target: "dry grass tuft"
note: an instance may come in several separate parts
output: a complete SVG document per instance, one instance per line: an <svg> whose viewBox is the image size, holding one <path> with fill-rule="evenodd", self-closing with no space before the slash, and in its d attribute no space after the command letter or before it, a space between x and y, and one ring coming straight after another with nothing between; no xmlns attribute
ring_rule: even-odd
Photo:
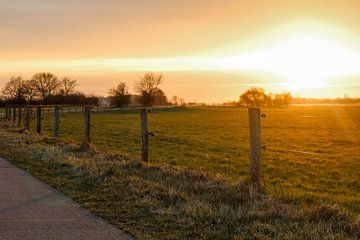
<svg viewBox="0 0 360 240"><path fill-rule="evenodd" d="M352 219L345 211L334 205L328 206L330 205L320 205L322 206L315 207L308 210L305 213L310 222L319 223L325 223L330 225L333 231L342 231L347 232L350 234L357 234L360 238L360 227L359 222Z"/></svg>

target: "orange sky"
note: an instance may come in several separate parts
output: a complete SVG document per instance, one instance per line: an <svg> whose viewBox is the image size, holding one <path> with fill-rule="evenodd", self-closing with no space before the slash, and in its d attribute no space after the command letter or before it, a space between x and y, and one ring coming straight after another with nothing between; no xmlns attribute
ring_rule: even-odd
<svg viewBox="0 0 360 240"><path fill-rule="evenodd" d="M196 1L180 0L135 0L131 1L111 0L96 1L92 0L54 0L50 1L38 0L1 0L0 5L0 87L12 76L20 74L27 78L39 71L51 71L60 76L69 76L78 79L80 89L88 93L105 94L109 88L122 80L131 85L143 72L152 70L163 73L165 77L164 89L169 97L175 94L189 101L208 102L218 102L236 99L243 90L251 86L260 86L275 92L290 90L296 95L325 97L349 95L360 96L360 87L358 79L360 68L356 63L360 55L359 31L360 27L360 1L338 0L295 1L268 0L200 0Z"/></svg>

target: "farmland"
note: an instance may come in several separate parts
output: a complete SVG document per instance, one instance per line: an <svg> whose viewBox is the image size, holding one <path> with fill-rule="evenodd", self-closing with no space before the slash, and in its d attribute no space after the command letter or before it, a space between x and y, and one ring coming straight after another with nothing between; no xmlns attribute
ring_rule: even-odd
<svg viewBox="0 0 360 240"><path fill-rule="evenodd" d="M262 137L264 149L262 155L262 183L267 195L277 197L300 208L315 207L321 205L338 206L354 218L359 217L360 210L360 106L293 106L288 108L270 109L262 109L268 115L262 122ZM155 110L149 114L149 130L155 134L150 137L149 164L177 169L185 168L191 171L199 171L208 173L215 178L220 178L235 184L241 179L245 179L249 174L249 133L247 109L223 107L201 107L195 108ZM137 111L123 111L119 112L92 112L92 147L98 152L115 155L120 154L129 159L138 159L140 155L140 117ZM84 122L83 113L61 113L60 141L66 144L80 143L83 135ZM43 135L52 136L53 114L44 112L43 117ZM30 130L35 132L35 120Z"/></svg>
<svg viewBox="0 0 360 240"><path fill-rule="evenodd" d="M305 202L320 201L339 202L356 213L360 213L360 140L360 107L346 107L294 107L283 109L263 109L268 117L262 121L263 144L266 148L263 152L263 177L269 191L279 191ZM204 108L165 110L156 110L149 114L149 129L156 135L150 138L150 161L154 163L164 163L172 165L182 165L194 169L201 169L236 179L248 175L249 169L249 135L247 109L239 108ZM95 147L102 151L113 151L118 150L128 155L132 158L139 158L140 144L140 121L138 112L101 112L92 114L92 141ZM83 113L63 113L61 118L60 139L81 142L83 135ZM51 136L52 132L53 117L52 113L44 114L44 134Z"/></svg>

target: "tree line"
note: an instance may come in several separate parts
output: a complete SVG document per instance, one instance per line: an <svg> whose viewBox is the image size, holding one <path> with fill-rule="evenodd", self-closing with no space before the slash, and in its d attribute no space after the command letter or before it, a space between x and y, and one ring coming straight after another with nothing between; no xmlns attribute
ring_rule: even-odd
<svg viewBox="0 0 360 240"><path fill-rule="evenodd" d="M346 96L339 98L312 98L294 97L288 92L277 94L269 93L265 93L264 89L258 88L251 88L242 94L237 102L232 102L224 104L225 105L249 106L253 107L257 106L262 107L266 106L273 107L278 107L287 106L291 104L351 104L360 104L360 98L353 98Z"/></svg>
<svg viewBox="0 0 360 240"><path fill-rule="evenodd" d="M59 78L53 74L48 72L43 72L34 74L30 80L23 79L22 76L17 76L11 77L2 90L2 100L4 104L15 104L19 105L32 104L97 104L98 100L96 97L88 96L81 92L76 90L77 83L76 80L68 77Z"/></svg>
<svg viewBox="0 0 360 240"><path fill-rule="evenodd" d="M131 102L131 101L139 103L144 106L149 107L156 105L167 105L169 104L166 96L164 92L160 89L160 85L163 81L163 75L159 74L151 73L147 73L134 83L135 94L130 94L129 87L123 81L109 91L110 101L110 105L117 107L121 107L128 106Z"/></svg>
<svg viewBox="0 0 360 240"><path fill-rule="evenodd" d="M260 88L250 88L242 94L240 96L238 101L227 102L222 105L226 105L236 106L257 107L276 107L287 106L291 104L293 99L292 95L288 92L280 93L281 94L266 93L264 89Z"/></svg>
<svg viewBox="0 0 360 240"><path fill-rule="evenodd" d="M77 80L67 77L59 78L51 73L44 72L37 73L29 80L25 80L20 76L11 77L2 90L2 96L0 96L0 104L14 104L18 105L33 104L65 104L78 105L82 104L99 105L101 101L108 105L116 107L123 107L131 105L140 105L148 107L156 105L184 104L184 100L175 96L169 101L164 92L160 87L164 79L162 74L147 73L134 83L135 94L131 94L128 86L124 82L120 82L116 87L110 89L108 97L87 96L86 94L76 90L77 84Z"/></svg>
<svg viewBox="0 0 360 240"><path fill-rule="evenodd" d="M128 86L123 82L119 83L115 88L110 89L109 94L110 104L111 106L120 107L128 106L130 104L134 105L138 104L143 106L150 107L156 105L156 106L173 105L184 105L185 101L183 99L176 96L172 97L171 102L167 97L162 89L160 89L160 85L162 84L164 79L162 74L149 73L145 73L144 76L134 83L134 87L135 93L131 94Z"/></svg>
<svg viewBox="0 0 360 240"><path fill-rule="evenodd" d="M134 82L134 93L130 93L130 89L125 82L121 82L116 86L112 88L108 91L109 97L86 96L88 95L76 90L77 84L77 80L67 77L59 78L53 74L48 72L41 73L37 73L29 80L25 80L20 76L11 77L3 89L0 99L0 105L9 104L23 105L28 104L43 104L82 105L86 104L93 105L98 105L102 102L113 107L140 106L150 107L155 105L159 106L168 105L184 105L184 100L174 95L170 102L160 86L164 80L163 75L154 73L146 73L138 80ZM251 88L242 94L237 102L228 102L223 105L230 105L254 107L275 106L287 106L292 102L293 98L289 92L278 94L267 93L261 88Z"/></svg>

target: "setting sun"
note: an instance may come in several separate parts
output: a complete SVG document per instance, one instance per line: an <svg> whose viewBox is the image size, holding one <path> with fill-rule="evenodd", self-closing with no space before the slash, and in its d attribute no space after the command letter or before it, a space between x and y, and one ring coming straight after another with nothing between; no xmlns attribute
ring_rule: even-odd
<svg viewBox="0 0 360 240"><path fill-rule="evenodd" d="M330 84L326 81L341 75L347 75L359 72L359 56L354 54L348 49L339 43L330 39L323 38L320 36L300 35L289 39L282 42L270 49L257 53L257 58L255 63L247 65L249 68L266 71L279 75L286 81L285 84L289 89L298 89L317 88L328 87Z"/></svg>
<svg viewBox="0 0 360 240"><path fill-rule="evenodd" d="M265 53L268 63L263 66L266 70L272 71L281 75L289 81L289 88L317 88L326 87L328 84L326 80L342 75L352 74L353 73L360 70L355 58L359 56L354 55L351 51L342 45L332 40L314 36L299 36L288 40Z"/></svg>

